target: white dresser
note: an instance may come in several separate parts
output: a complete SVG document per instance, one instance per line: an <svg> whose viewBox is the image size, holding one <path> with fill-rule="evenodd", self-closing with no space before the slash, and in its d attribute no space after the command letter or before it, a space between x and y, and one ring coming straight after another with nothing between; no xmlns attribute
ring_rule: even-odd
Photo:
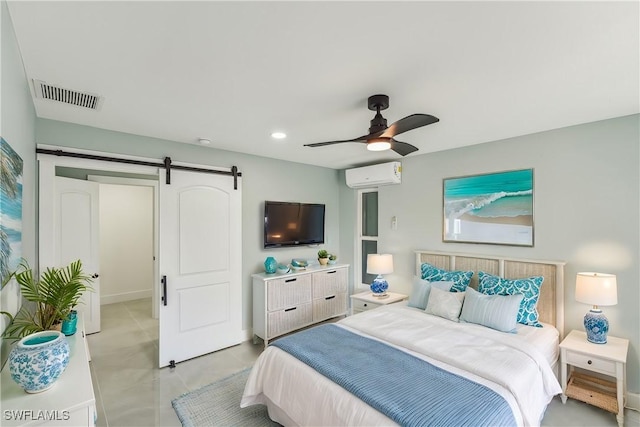
<svg viewBox="0 0 640 427"><path fill-rule="evenodd" d="M262 338L266 347L271 339L298 329L335 317L347 314L348 304L348 265L337 264L326 266L316 266L295 272L282 275L261 273L252 275L253 281L253 323L254 343L257 342L256 337Z"/></svg>
<svg viewBox="0 0 640 427"><path fill-rule="evenodd" d="M37 394L28 394L11 379L8 360L1 372L1 412L0 425L5 426L94 426L96 419L96 406L89 364L90 359L82 320L79 316L77 333L67 338L70 348L70 357L68 366L50 389Z"/></svg>

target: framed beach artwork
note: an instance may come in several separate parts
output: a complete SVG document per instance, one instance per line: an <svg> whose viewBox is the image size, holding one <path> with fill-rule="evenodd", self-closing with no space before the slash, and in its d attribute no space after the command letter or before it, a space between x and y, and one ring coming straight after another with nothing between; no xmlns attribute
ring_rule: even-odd
<svg viewBox="0 0 640 427"><path fill-rule="evenodd" d="M533 168L461 177L445 178L443 182L443 242L458 242L530 246L534 246L534 178Z"/></svg>
<svg viewBox="0 0 640 427"><path fill-rule="evenodd" d="M4 138L0 137L0 279L4 282L11 272L16 270L21 260L22 254L22 184L23 162L19 155L15 152Z"/></svg>

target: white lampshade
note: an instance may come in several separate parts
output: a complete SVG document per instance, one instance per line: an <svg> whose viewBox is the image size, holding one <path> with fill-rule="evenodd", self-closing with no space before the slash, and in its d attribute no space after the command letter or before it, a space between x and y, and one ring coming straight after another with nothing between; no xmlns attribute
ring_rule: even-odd
<svg viewBox="0 0 640 427"><path fill-rule="evenodd" d="M589 272L579 272L576 278L576 286L575 299L579 302L596 306L609 306L617 304L617 287L616 276L612 274L608 274Z"/></svg>
<svg viewBox="0 0 640 427"><path fill-rule="evenodd" d="M391 254L367 254L367 273L372 274L388 274L393 272L393 258Z"/></svg>

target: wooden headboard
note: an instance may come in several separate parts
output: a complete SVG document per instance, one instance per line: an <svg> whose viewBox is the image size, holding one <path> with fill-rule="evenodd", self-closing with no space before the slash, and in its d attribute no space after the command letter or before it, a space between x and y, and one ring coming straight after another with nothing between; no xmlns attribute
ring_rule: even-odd
<svg viewBox="0 0 640 427"><path fill-rule="evenodd" d="M478 282L478 271L482 271L508 279L525 278L535 276L540 276L544 277L537 308L542 322L554 325L560 331L560 339L564 338L564 262L558 261L520 259L497 256L423 250L415 251L416 257L416 275L421 276L421 264L426 262L439 268L449 270L455 270L474 271L470 286L477 290Z"/></svg>

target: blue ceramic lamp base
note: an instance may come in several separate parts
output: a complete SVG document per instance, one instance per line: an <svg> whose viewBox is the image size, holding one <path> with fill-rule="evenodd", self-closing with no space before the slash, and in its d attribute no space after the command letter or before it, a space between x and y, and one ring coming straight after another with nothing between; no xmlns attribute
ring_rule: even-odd
<svg viewBox="0 0 640 427"><path fill-rule="evenodd" d="M607 344L607 336L609 329L609 322L601 310L594 307L594 308L587 312L584 318L584 324L587 336L587 341L598 344Z"/></svg>
<svg viewBox="0 0 640 427"><path fill-rule="evenodd" d="M388 282L379 274L373 281L370 286L373 296L378 297L387 297Z"/></svg>

